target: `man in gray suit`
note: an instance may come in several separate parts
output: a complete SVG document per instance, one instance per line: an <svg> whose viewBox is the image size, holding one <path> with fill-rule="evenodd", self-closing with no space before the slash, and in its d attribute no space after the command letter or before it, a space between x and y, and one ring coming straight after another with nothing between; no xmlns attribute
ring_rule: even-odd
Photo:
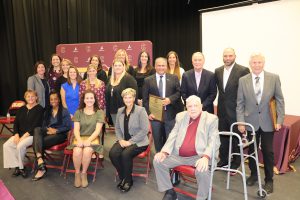
<svg viewBox="0 0 300 200"><path fill-rule="evenodd" d="M226 48L223 52L223 59L224 65L220 67L215 70L215 77L218 88L219 94L218 99L217 114L219 118L219 131L230 131L230 127L232 123L236 122L236 104L238 85L240 77L250 73L249 68L240 65L235 62L236 55L234 49L230 48ZM220 136L221 145L220 148L220 160L216 166L221 167L228 165L229 141L229 136ZM233 156L231 166L232 169L237 169L240 165L240 156ZM232 146L232 152L239 152L238 141L234 136ZM234 132L238 133L237 127L235 127Z"/></svg>
<svg viewBox="0 0 300 200"><path fill-rule="evenodd" d="M284 98L282 93L280 80L278 75L264 71L265 58L261 53L251 55L249 63L252 71L253 72L239 79L239 82L236 111L237 115L237 120L240 122L246 122L251 124L254 126L256 134L256 140L258 144L261 140L261 147L263 155L265 178L265 183L264 188L268 194L273 192L273 169L274 163L273 140L274 130L278 131L280 129L284 119L285 110L284 103ZM255 161L253 159L249 159L249 165L251 172L251 176L247 180L247 185L252 186L257 180L257 170ZM276 123L274 126L270 111L269 101L274 97L276 101L276 110L277 116ZM242 134L246 130L245 126L240 125L238 128ZM249 154L254 151L254 145L249 146ZM251 139L251 134L248 134L249 139Z"/></svg>
<svg viewBox="0 0 300 200"><path fill-rule="evenodd" d="M175 125L170 134L168 139L160 152L155 155L153 163L155 170L158 188L161 192L166 191L163 200L173 200L177 199L177 195L173 188L170 178L169 169L181 165L189 165L197 167L195 175L197 180L198 185L197 200L207 199L209 191L210 173L209 167L211 164L212 159L216 159L218 157L212 158L212 152L214 147L218 150L220 144L218 132L218 118L214 115L202 110L201 98L193 95L186 99L187 111L182 112L177 114Z"/></svg>

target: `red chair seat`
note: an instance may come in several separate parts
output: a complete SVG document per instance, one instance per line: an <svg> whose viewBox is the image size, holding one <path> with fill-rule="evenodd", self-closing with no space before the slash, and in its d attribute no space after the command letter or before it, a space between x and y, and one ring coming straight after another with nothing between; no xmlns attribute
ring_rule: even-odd
<svg viewBox="0 0 300 200"><path fill-rule="evenodd" d="M137 157L141 159L146 157L148 154L150 150L151 149L148 150L147 148L147 150L139 154Z"/></svg>
<svg viewBox="0 0 300 200"><path fill-rule="evenodd" d="M67 147L68 143L67 139L65 142L51 147L48 149L47 150L53 151L57 151L64 150L65 147Z"/></svg>
<svg viewBox="0 0 300 200"><path fill-rule="evenodd" d="M10 124L14 123L15 119L14 115L12 118L11 116L9 120L7 117L4 117L0 118L0 124Z"/></svg>
<svg viewBox="0 0 300 200"><path fill-rule="evenodd" d="M174 170L188 175L193 176L195 175L195 170L196 168L192 166L184 165L180 165L182 166L178 166L172 169Z"/></svg>

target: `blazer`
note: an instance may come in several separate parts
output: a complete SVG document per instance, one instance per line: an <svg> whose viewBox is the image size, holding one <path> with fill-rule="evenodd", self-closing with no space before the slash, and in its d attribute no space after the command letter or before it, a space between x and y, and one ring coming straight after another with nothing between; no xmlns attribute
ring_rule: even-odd
<svg viewBox="0 0 300 200"><path fill-rule="evenodd" d="M244 76L250 72L249 68L240 65L235 63L232 68L231 72L226 85L225 91L224 92L223 78L224 70L224 66L218 67L220 68L215 69L215 78L219 93L218 97L217 114L219 118L228 118L231 124L235 122L236 122L236 103L238 87L239 79Z"/></svg>
<svg viewBox="0 0 300 200"><path fill-rule="evenodd" d="M238 91L236 112L237 116L237 121L249 123L253 125L256 131L260 128L265 132L270 132L274 131L274 127L270 113L269 103L272 97L275 97L276 101L277 124L282 124L284 119L285 111L285 106L284 99L281 88L281 83L278 75L274 74L264 71L264 83L263 87L262 96L260 103L258 104L254 90L253 85L252 77L252 73L240 78L239 83Z"/></svg>
<svg viewBox="0 0 300 200"><path fill-rule="evenodd" d="M168 120L173 120L178 112L183 111L181 110L179 111L178 109L182 104L180 96L180 86L178 78L176 75L169 74L165 74L166 76L165 97L170 99L171 103L170 104L166 106L165 114L164 116L165 120L170 121ZM148 115L151 114L149 108L149 95L151 94L156 96L160 96L157 84L156 77L156 73L152 75L146 78L145 77L143 88L143 105L147 111Z"/></svg>
<svg viewBox="0 0 300 200"><path fill-rule="evenodd" d="M201 98L202 106L203 104L203 110L208 112L210 113L214 113L214 109L213 102L215 100L217 93L217 89L215 80L214 73L211 72L205 69L202 69L201 80L197 91L197 88L195 74L194 68L184 73L182 77L181 88L181 94L185 104L186 104L186 100L189 96L194 95L195 95Z"/></svg>
<svg viewBox="0 0 300 200"><path fill-rule="evenodd" d="M197 128L195 146L197 154L201 157L204 155L210 156L210 164L212 160L212 155L213 149L214 147L216 151L215 158L217 161L218 157L218 150L220 145L220 141L218 132L218 117L205 111L204 110L201 114L200 120ZM176 117L176 121L175 125L170 134L166 142L161 151L166 153L175 155L179 155L179 150L183 143L186 134L190 119L190 117L187 111L183 111L185 112L178 113Z"/></svg>
<svg viewBox="0 0 300 200"><path fill-rule="evenodd" d="M134 110L130 115L129 121L128 124L128 131L131 136L131 139L129 140L132 144L136 144L138 147L145 146L149 144L148 136L147 135L149 131L149 123L148 116L144 107L134 105ZM127 108L123 107L118 109L116 120L115 131L117 139L120 140L124 139L124 120L126 109Z"/></svg>
<svg viewBox="0 0 300 200"><path fill-rule="evenodd" d="M43 84L40 78L37 74L34 75L29 77L27 81L27 89L33 90L36 91L39 99L39 101L38 103L43 107L45 107L46 104L45 99L45 89ZM50 87L48 81L47 83L49 88L49 92L50 91Z"/></svg>

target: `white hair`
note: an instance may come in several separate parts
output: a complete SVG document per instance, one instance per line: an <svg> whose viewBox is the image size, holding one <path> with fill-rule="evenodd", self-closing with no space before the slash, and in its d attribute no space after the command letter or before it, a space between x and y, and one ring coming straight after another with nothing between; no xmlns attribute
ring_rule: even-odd
<svg viewBox="0 0 300 200"><path fill-rule="evenodd" d="M252 53L250 57L250 62L251 62L253 58L258 57L262 59L264 63L265 61L265 57L262 53L258 52L254 52L256 53Z"/></svg>
<svg viewBox="0 0 300 200"><path fill-rule="evenodd" d="M195 95L193 95L189 96L186 100L186 105L187 105L191 103L196 103L200 105L202 104L201 101L200 97L199 97Z"/></svg>

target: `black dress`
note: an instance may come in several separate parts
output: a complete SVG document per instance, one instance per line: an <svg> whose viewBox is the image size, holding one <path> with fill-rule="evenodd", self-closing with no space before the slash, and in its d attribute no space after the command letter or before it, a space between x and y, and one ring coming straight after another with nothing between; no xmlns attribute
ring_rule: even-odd
<svg viewBox="0 0 300 200"><path fill-rule="evenodd" d="M153 75L151 74L155 74L155 70L154 68L149 71L145 72L147 73L142 73L138 72L138 71L137 67L134 71L133 77L134 77L137 83L138 89L137 93L138 93L137 97L138 99L142 99L143 98L142 95L143 92L142 91L143 86L144 82L144 79L147 77Z"/></svg>

